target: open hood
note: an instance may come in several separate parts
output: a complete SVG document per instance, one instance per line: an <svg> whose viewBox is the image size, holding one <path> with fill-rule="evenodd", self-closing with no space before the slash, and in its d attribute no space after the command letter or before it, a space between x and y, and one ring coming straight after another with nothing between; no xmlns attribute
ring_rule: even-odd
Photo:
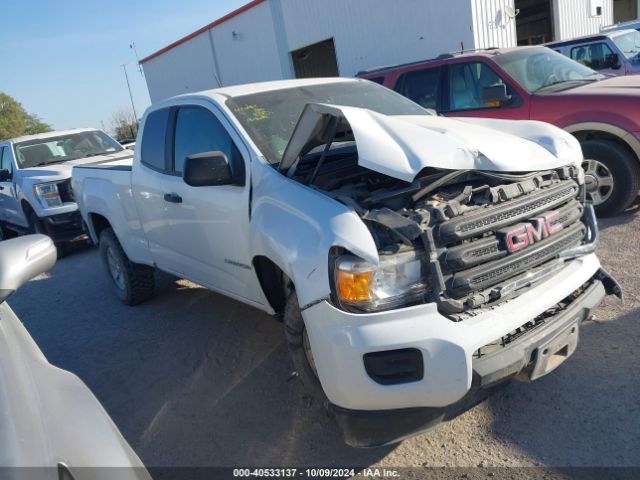
<svg viewBox="0 0 640 480"><path fill-rule="evenodd" d="M300 117L279 166L280 171L287 171L301 156L330 140L332 130L335 126L341 140L351 138L355 140L358 152L358 164L369 169L409 182L425 167L513 172L522 172L552 169L572 163L579 165L582 159L580 145L571 135L556 127L542 122L467 118L454 119L428 115L420 116L388 116L362 108L321 104L307 104Z"/></svg>

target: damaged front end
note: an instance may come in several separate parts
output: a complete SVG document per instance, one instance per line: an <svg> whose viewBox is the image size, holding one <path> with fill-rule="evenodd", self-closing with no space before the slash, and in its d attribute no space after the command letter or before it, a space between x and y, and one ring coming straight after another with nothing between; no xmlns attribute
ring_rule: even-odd
<svg viewBox="0 0 640 480"><path fill-rule="evenodd" d="M553 132L535 132L537 143L473 125L464 125L464 129L437 129L426 120L389 118L356 108L311 104L305 108L279 166L280 170L293 179L318 190L353 209L368 227L378 250L379 264L375 265L341 249L335 248L330 259L333 302L342 308L353 313L385 310L424 303L436 303L440 312L455 321L460 321L517 296L528 288L561 270L573 258L594 252L598 237L596 220L591 205L586 205L581 170L574 148L553 136ZM511 145L511 152L494 152L491 157L474 148L471 140L495 133L497 142L502 138ZM621 296L619 285L602 269L598 274L608 292ZM511 166L522 151L524 157L534 155L535 161L521 163L520 172ZM425 154L415 143L422 144L427 136L435 146ZM445 125L459 127L462 122L447 120ZM530 171L530 164L543 169Z"/></svg>

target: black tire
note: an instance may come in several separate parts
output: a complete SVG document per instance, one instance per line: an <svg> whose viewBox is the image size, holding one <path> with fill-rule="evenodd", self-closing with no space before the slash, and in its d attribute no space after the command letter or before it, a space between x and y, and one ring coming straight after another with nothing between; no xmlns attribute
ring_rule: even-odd
<svg viewBox="0 0 640 480"><path fill-rule="evenodd" d="M153 296L155 283L154 273L155 269L149 266L135 263L128 258L116 236L111 228L106 228L101 232L99 242L100 256L108 275L111 280L118 298L126 305L135 305L144 302ZM112 269L117 270L117 275ZM113 267L109 264L113 261Z"/></svg>
<svg viewBox="0 0 640 480"><path fill-rule="evenodd" d="M316 373L305 353L305 341L309 341L306 337L306 329L299 306L297 296L293 291L287 299L284 311L283 320L285 331L285 335L290 356L295 370L304 387L305 391L316 401L325 407L328 402Z"/></svg>
<svg viewBox="0 0 640 480"><path fill-rule="evenodd" d="M29 233L36 233L46 235L48 235L45 227L41 219L37 216L35 212L31 212L28 217L29 225ZM69 251L69 247L68 242L56 242L55 244L57 251L57 258L59 259L64 257L68 255Z"/></svg>
<svg viewBox="0 0 640 480"><path fill-rule="evenodd" d="M46 230L42 222L35 212L31 212L28 216L29 229L29 233L36 234L42 234L47 235Z"/></svg>
<svg viewBox="0 0 640 480"><path fill-rule="evenodd" d="M589 160L595 160L605 166L610 172L613 182L613 186L607 198L601 203L593 206L597 215L601 217L609 217L618 215L631 205L640 190L640 166L637 159L626 148L612 141L600 140L589 140L581 143L586 165Z"/></svg>

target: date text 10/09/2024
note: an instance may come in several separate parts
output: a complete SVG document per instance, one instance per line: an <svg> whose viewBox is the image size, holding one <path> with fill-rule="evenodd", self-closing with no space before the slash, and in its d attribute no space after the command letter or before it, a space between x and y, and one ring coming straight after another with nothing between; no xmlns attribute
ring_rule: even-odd
<svg viewBox="0 0 640 480"><path fill-rule="evenodd" d="M302 469L294 468L257 468L253 469L247 468L242 469L233 469L233 476L239 478L245 477L262 478L296 478L330 478L334 479L343 478L361 477L366 478L398 478L399 474L397 470L382 468L365 468L361 470L352 468L306 468Z"/></svg>

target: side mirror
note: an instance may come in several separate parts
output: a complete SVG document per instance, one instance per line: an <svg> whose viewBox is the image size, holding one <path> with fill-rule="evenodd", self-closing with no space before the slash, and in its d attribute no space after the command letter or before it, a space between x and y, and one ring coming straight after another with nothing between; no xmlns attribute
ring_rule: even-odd
<svg viewBox="0 0 640 480"><path fill-rule="evenodd" d="M498 107L503 105L511 100L511 96L507 94L507 85L502 83L498 83L493 85L483 88L481 92L482 101L485 105L494 107Z"/></svg>
<svg viewBox="0 0 640 480"><path fill-rule="evenodd" d="M0 169L0 182L10 181L12 176L10 172L6 169Z"/></svg>
<svg viewBox="0 0 640 480"><path fill-rule="evenodd" d="M617 53L613 53L608 56L608 67L612 69L617 70L621 68L621 65L619 57Z"/></svg>
<svg viewBox="0 0 640 480"><path fill-rule="evenodd" d="M39 234L35 234L2 241L0 243L0 302L4 302L9 296L34 277L51 269L56 262L57 252L53 242L50 237Z"/></svg>
<svg viewBox="0 0 640 480"><path fill-rule="evenodd" d="M211 151L191 155L186 157L183 170L183 179L185 183L193 187L208 186L230 185L234 183L233 176L229 162L225 154L219 151Z"/></svg>

